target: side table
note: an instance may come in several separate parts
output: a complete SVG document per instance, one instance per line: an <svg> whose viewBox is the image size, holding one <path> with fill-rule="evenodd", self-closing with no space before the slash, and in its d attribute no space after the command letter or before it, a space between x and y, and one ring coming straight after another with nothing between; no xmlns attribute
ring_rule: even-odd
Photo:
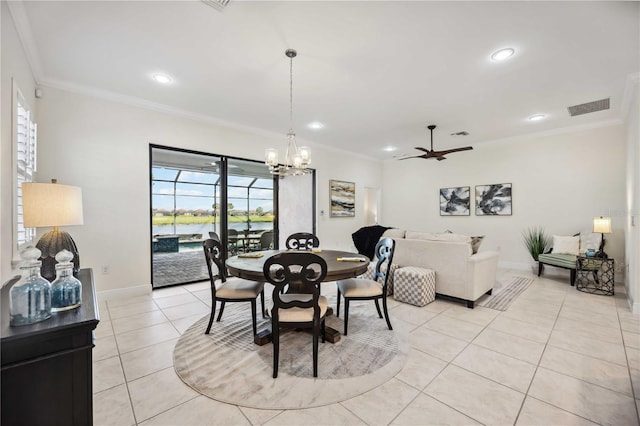
<svg viewBox="0 0 640 426"><path fill-rule="evenodd" d="M614 270L615 268L614 259L578 256L577 261L577 269L576 286L577 290L593 294L608 295L614 295L614 281L615 277Z"/></svg>

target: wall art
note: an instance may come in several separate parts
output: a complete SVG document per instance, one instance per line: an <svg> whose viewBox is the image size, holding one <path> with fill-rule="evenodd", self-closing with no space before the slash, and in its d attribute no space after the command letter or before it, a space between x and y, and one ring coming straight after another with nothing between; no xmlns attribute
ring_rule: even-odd
<svg viewBox="0 0 640 426"><path fill-rule="evenodd" d="M512 215L512 183L501 183L503 184L479 185L475 186L475 212L477 216L494 215Z"/></svg>
<svg viewBox="0 0 640 426"><path fill-rule="evenodd" d="M331 217L355 217L355 182L347 182L335 180L330 180L330 203Z"/></svg>
<svg viewBox="0 0 640 426"><path fill-rule="evenodd" d="M470 187L468 186L463 187L441 188L440 191L440 216L470 216Z"/></svg>

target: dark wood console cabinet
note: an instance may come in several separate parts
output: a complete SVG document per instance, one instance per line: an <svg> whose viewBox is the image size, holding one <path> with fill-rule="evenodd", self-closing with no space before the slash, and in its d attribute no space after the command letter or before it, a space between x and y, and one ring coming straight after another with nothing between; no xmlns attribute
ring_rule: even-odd
<svg viewBox="0 0 640 426"><path fill-rule="evenodd" d="M19 277L13 279L3 286L1 293L1 332L0 336L1 366L1 398L0 417L2 425L91 425L93 421L92 390L92 364L93 332L99 321L92 269L81 269L77 276L82 283L82 304L78 309L56 313L49 319L32 325L13 327L9 326L9 290Z"/></svg>

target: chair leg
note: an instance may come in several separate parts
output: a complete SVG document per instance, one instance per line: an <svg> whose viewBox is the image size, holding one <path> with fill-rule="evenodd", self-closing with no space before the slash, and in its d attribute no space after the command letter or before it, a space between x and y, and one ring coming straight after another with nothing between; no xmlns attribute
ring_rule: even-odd
<svg viewBox="0 0 640 426"><path fill-rule="evenodd" d="M318 345L319 329L319 324L315 324L313 328L313 377L317 377L318 363L318 349L319 343Z"/></svg>
<svg viewBox="0 0 640 426"><path fill-rule="evenodd" d="M218 322L220 321L223 314L224 309L225 305L225 302L223 301L221 301L221 305L219 313L216 321Z"/></svg>
<svg viewBox="0 0 640 426"><path fill-rule="evenodd" d="M265 302L264 289L263 289L260 294L261 301L262 315L263 319L267 318L266 315L265 306Z"/></svg>
<svg viewBox="0 0 640 426"><path fill-rule="evenodd" d="M542 275L541 274L543 270L543 264L542 262L538 262L538 277Z"/></svg>
<svg viewBox="0 0 640 426"><path fill-rule="evenodd" d="M272 332L273 354L273 378L277 378L278 374L279 352L279 328L272 320Z"/></svg>
<svg viewBox="0 0 640 426"><path fill-rule="evenodd" d="M323 343L325 343L326 335L325 318L322 318L321 327L322 344Z"/></svg>
<svg viewBox="0 0 640 426"><path fill-rule="evenodd" d="M387 307L387 298L383 296L382 300L383 302L383 306L384 314L389 330L393 330L390 320ZM377 298L376 301L377 303Z"/></svg>
<svg viewBox="0 0 640 426"><path fill-rule="evenodd" d="M348 331L348 324L349 304L349 299L345 298L344 318L344 331L343 335L346 336Z"/></svg>
<svg viewBox="0 0 640 426"><path fill-rule="evenodd" d="M337 291L337 303L336 314L335 312L337 318L338 316L339 318L340 306L341 293L339 289Z"/></svg>
<svg viewBox="0 0 640 426"><path fill-rule="evenodd" d="M570 272L570 282L571 286L575 286L576 275L576 271L575 269L571 269Z"/></svg>
<svg viewBox="0 0 640 426"><path fill-rule="evenodd" d="M379 318L383 318L382 312L381 312L379 304L378 299L374 299L375 304L379 317Z"/></svg>
<svg viewBox="0 0 640 426"><path fill-rule="evenodd" d="M205 334L209 334L213 321L215 317L216 305L216 301L214 298L212 301L211 312L209 321Z"/></svg>
<svg viewBox="0 0 640 426"><path fill-rule="evenodd" d="M256 305L256 301L257 300L253 299L251 301L252 319L253 335L255 336L257 333L257 324Z"/></svg>

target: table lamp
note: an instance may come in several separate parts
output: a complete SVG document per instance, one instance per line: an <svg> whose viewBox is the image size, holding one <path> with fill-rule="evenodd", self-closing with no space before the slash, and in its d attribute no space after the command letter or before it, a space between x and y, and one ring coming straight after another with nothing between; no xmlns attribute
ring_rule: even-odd
<svg viewBox="0 0 640 426"><path fill-rule="evenodd" d="M82 193L79 187L57 184L54 178L51 183L23 183L22 188L24 227L48 227L53 226L53 230L46 233L41 237L36 246L42 253L41 258L42 263L41 270L41 276L52 282L56 276L55 268L56 262L55 255L63 249L70 251L74 256L73 261L75 274L79 271L80 263L78 249L70 234L57 228L60 226L83 225Z"/></svg>
<svg viewBox="0 0 640 426"><path fill-rule="evenodd" d="M604 247L605 243L604 234L609 234L612 232L611 227L611 218L602 216L594 218L593 223L593 233L601 233L602 237L600 246L598 251L595 257L608 258L608 256L604 251Z"/></svg>

